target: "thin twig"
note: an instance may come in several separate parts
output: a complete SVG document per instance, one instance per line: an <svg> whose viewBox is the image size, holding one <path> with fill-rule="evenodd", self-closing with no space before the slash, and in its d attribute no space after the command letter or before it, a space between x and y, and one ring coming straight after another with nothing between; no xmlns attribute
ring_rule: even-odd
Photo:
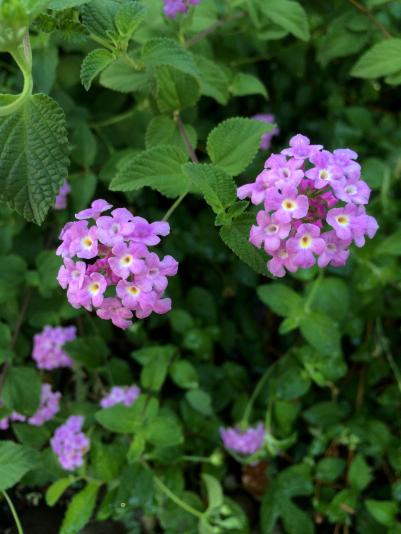
<svg viewBox="0 0 401 534"><path fill-rule="evenodd" d="M379 22L365 6L361 4L356 0L348 0L348 2L352 4L352 5L366 16L367 16L372 23L373 24L381 31L386 38L391 38L392 36L388 30Z"/></svg>
<svg viewBox="0 0 401 534"><path fill-rule="evenodd" d="M186 43L186 47L188 48L193 46L213 32L217 29L223 26L228 22L242 18L246 14L242 13L238 13L231 16L222 19L217 21L210 26L204 30L195 35L190 39Z"/></svg>
<svg viewBox="0 0 401 534"><path fill-rule="evenodd" d="M17 528L18 534L24 534L23 529L16 510L12 502L11 498L10 498L5 490L2 490L2 493L9 507L15 522Z"/></svg>

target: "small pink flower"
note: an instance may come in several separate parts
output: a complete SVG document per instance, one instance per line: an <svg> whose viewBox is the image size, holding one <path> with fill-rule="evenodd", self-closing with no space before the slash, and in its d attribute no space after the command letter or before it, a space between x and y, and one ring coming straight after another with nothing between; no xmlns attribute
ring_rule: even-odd
<svg viewBox="0 0 401 534"><path fill-rule="evenodd" d="M160 236L166 236L170 233L170 228L169 223L162 221L150 223L145 219L141 217L134 217L133 221L134 223L134 229L129 237L132 241L136 243L141 243L150 246L157 245L160 241Z"/></svg>
<svg viewBox="0 0 401 534"><path fill-rule="evenodd" d="M95 220L105 211L109 210L113 206L101 198L93 201L90 208L83 210L76 214L76 218L79 220L84 219L89 219L91 218Z"/></svg>
<svg viewBox="0 0 401 534"><path fill-rule="evenodd" d="M133 315L131 311L122 305L120 300L116 298L105 298L103 301L102 306L96 310L97 315L102 319L111 320L114 325L122 329L126 329L132 324L131 321Z"/></svg>
<svg viewBox="0 0 401 534"><path fill-rule="evenodd" d="M145 266L144 259L148 253L146 247L140 244L132 244L128 246L124 243L119 243L113 247L112 252L114 256L108 259L109 265L114 273L124 279L128 278L130 274L139 274L144 270Z"/></svg>
<svg viewBox="0 0 401 534"><path fill-rule="evenodd" d="M75 262L68 258L64 258L64 266L60 267L57 279L61 287L65 289L68 287L79 289L82 287L85 276L86 269L86 265L83 261Z"/></svg>
<svg viewBox="0 0 401 534"><path fill-rule="evenodd" d="M294 255L294 263L302 268L311 268L315 263L315 259L314 254L320 255L325 248L325 241L320 237L320 231L319 227L313 224L301 224L294 238L288 239L286 246L288 252Z"/></svg>
<svg viewBox="0 0 401 534"><path fill-rule="evenodd" d="M342 240L337 237L335 231L329 231L321 235L322 239L324 239L326 246L322 253L320 255L318 259L318 264L320 268L326 267L329 263L335 267L339 267L345 265L350 253L348 249L351 241Z"/></svg>
<svg viewBox="0 0 401 534"><path fill-rule="evenodd" d="M287 223L291 221L291 219L300 219L306 216L309 207L308 198L304 195L298 195L297 187L289 185L284 187L281 192L274 187L268 190L266 194L265 207L266 211L275 210L277 220L283 223Z"/></svg>
<svg viewBox="0 0 401 534"><path fill-rule="evenodd" d="M311 145L309 138L301 134L297 134L289 140L290 148L282 150L282 154L293 157L298 159L305 159L309 158L317 152L323 148L322 145Z"/></svg>
<svg viewBox="0 0 401 534"><path fill-rule="evenodd" d="M347 203L364 204L368 204L371 191L368 185L363 181L356 178L351 178L347 180L346 179L340 180L333 183L333 189L337 198Z"/></svg>
<svg viewBox="0 0 401 534"><path fill-rule="evenodd" d="M280 222L275 214L271 217L266 211L260 210L257 215L257 225L253 225L250 232L250 242L260 249L263 244L266 252L271 253L279 249L282 240L286 238L290 233L291 225L290 223L284 223Z"/></svg>

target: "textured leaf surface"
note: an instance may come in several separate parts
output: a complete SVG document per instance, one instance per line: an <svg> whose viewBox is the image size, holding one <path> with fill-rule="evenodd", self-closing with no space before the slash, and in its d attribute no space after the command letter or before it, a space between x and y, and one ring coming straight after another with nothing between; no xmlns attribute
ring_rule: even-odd
<svg viewBox="0 0 401 534"><path fill-rule="evenodd" d="M36 455L34 450L22 446L10 441L2 441L0 444L0 491L11 487L19 481L29 470L35 466L36 460Z"/></svg>
<svg viewBox="0 0 401 534"><path fill-rule="evenodd" d="M195 58L196 64L199 70L200 76L200 86L202 95L208 96L215 99L219 103L223 105L227 103L229 96L228 85L229 87L229 79L221 65L219 65L213 61L201 55L197 55Z"/></svg>
<svg viewBox="0 0 401 534"><path fill-rule="evenodd" d="M248 242L250 227L255 221L254 216L250 214L242 214L229 225L221 227L220 236L225 243L240 259L246 263L257 272L261 274L268 275L266 266L267 258L266 254L252 245Z"/></svg>
<svg viewBox="0 0 401 534"><path fill-rule="evenodd" d="M260 5L262 7L264 14L276 24L280 26L298 38L306 41L310 39L309 22L305 10L299 2L288 0L261 0Z"/></svg>
<svg viewBox="0 0 401 534"><path fill-rule="evenodd" d="M225 120L212 130L207 139L207 150L212 162L222 168L230 175L237 175L247 168L255 156L259 148L261 136L272 129L272 125L255 120L246 118L235 117Z"/></svg>
<svg viewBox="0 0 401 534"><path fill-rule="evenodd" d="M388 75L393 74L401 70L401 38L389 38L377 43L361 56L352 69L351 74L354 76L362 78L375 78Z"/></svg>
<svg viewBox="0 0 401 534"><path fill-rule="evenodd" d="M168 112L172 112L176 110L181 110L195 105L200 97L200 87L197 78L168 65L157 66L155 70L156 85L155 96L159 110L163 113Z"/></svg>
<svg viewBox="0 0 401 534"><path fill-rule="evenodd" d="M84 59L81 68L80 74L82 83L87 91L90 89L91 84L95 77L103 71L113 60L113 55L108 50L104 49L95 49L88 54Z"/></svg>
<svg viewBox="0 0 401 534"><path fill-rule="evenodd" d="M148 78L146 73L136 71L129 65L120 60L117 60L105 68L102 72L100 78L100 84L105 87L112 90L124 93L127 93L135 91L142 91L148 86Z"/></svg>
<svg viewBox="0 0 401 534"><path fill-rule="evenodd" d="M189 178L182 173L181 165L186 162L187 157L181 149L173 146L159 146L150 149L139 154L128 161L117 173L110 185L110 189L116 191L134 191L146 186L153 188L168 197L173 198L187 191L189 186Z"/></svg>
<svg viewBox="0 0 401 534"><path fill-rule="evenodd" d="M145 143L147 149L157 146L164 145L176 145L186 152L187 148L183 141L178 129L176 122L170 118L164 115L160 115L153 118L150 122L147 128L145 138ZM195 129L189 124L184 124L185 129L189 140L194 148L197 146L197 135Z"/></svg>
<svg viewBox="0 0 401 534"><path fill-rule="evenodd" d="M142 54L142 58L147 67L155 67L165 65L173 67L181 71L196 77L198 76L198 71L191 53L182 47L174 40L165 38L155 38L146 42L143 48Z"/></svg>
<svg viewBox="0 0 401 534"><path fill-rule="evenodd" d="M64 114L61 108L54 100L43 94L38 94L29 98L20 110L10 115L0 119L0 200L6 201L14 209L28 220L41 224L45 218L47 211L53 204L59 188L67 177L68 162L67 151L67 137Z"/></svg>

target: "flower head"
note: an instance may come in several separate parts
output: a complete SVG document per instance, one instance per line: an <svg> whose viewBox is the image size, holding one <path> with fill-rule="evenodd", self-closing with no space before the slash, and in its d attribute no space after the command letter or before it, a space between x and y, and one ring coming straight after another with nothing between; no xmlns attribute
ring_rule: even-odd
<svg viewBox="0 0 401 534"><path fill-rule="evenodd" d="M128 387L116 386L112 387L110 391L100 402L101 408L107 408L112 406L116 404L123 404L126 406L131 406L135 401L140 394L140 389L135 385Z"/></svg>
<svg viewBox="0 0 401 534"><path fill-rule="evenodd" d="M55 200L54 210L62 210L66 208L67 206L67 197L71 190L70 186L67 180L66 179L60 188Z"/></svg>
<svg viewBox="0 0 401 534"><path fill-rule="evenodd" d="M59 410L59 406L61 395L61 393L57 392L52 392L51 386L48 384L42 384L40 405L37 411L28 419L28 423L34 426L41 426L46 422L52 419Z"/></svg>
<svg viewBox="0 0 401 534"><path fill-rule="evenodd" d="M81 430L85 419L81 416L70 416L64 424L57 428L50 442L52 449L57 456L61 465L65 470L72 471L83 465L84 460L84 456L89 449L90 443L89 439Z"/></svg>
<svg viewBox="0 0 401 534"><path fill-rule="evenodd" d="M254 427L250 427L244 431L240 430L237 428L220 428L220 435L225 448L244 455L251 455L257 452L263 445L265 434L265 430L263 424L261 423Z"/></svg>
<svg viewBox="0 0 401 534"><path fill-rule="evenodd" d="M32 356L35 361L38 368L50 370L61 367L72 367L72 361L62 348L65 343L74 340L76 337L76 329L74 326L64 327L56 327L46 326L41 333L35 335L34 340Z"/></svg>

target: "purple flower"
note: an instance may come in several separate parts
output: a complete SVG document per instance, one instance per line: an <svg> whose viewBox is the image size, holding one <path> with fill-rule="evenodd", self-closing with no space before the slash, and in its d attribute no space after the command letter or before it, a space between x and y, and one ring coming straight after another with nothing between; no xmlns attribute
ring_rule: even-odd
<svg viewBox="0 0 401 534"><path fill-rule="evenodd" d="M329 152L325 150L316 153L310 157L310 160L315 166L305 173L306 177L314 181L314 187L318 189L326 187L329 182L333 182L333 187L335 181L342 177L343 173L341 167L335 165L334 156Z"/></svg>
<svg viewBox="0 0 401 534"><path fill-rule="evenodd" d="M261 423L254 427L250 427L246 430L242 431L237 428L220 428L220 435L225 448L244 455L251 455L257 452L263 445L265 434L265 430L263 424Z"/></svg>
<svg viewBox="0 0 401 534"><path fill-rule="evenodd" d="M164 292L168 284L167 276L176 276L178 269L178 262L170 255L165 256L162 261L155 253L149 253L145 259L145 268L137 277L138 281L143 288L148 291L153 289L160 293Z"/></svg>
<svg viewBox="0 0 401 534"><path fill-rule="evenodd" d="M178 14L182 14L186 13L191 5L198 5L200 2L200 0L163 0L164 4L163 10L166 16L170 18L175 18Z"/></svg>
<svg viewBox="0 0 401 534"><path fill-rule="evenodd" d="M319 227L313 224L301 224L296 232L295 237L288 239L286 247L288 252L294 256L293 259L294 263L299 267L306 268L312 267L315 263L315 259L314 254L320 255L325 248L325 241L320 236L320 231Z"/></svg>
<svg viewBox="0 0 401 534"><path fill-rule="evenodd" d="M107 408L117 404L123 404L126 406L131 406L135 401L140 394L140 389L136 385L132 385L134 386L126 387L116 386L112 387L110 391L100 402L101 408Z"/></svg>
<svg viewBox="0 0 401 534"><path fill-rule="evenodd" d="M70 416L64 424L57 428L50 442L52 449L57 456L61 465L65 470L72 471L83 465L84 460L84 456L89 449L90 445L90 440L81 430L85 419L81 416Z"/></svg>
<svg viewBox="0 0 401 534"><path fill-rule="evenodd" d="M79 220L84 219L89 219L91 218L95 220L105 211L109 210L113 206L106 201L102 199L98 199L93 201L90 208L83 210L76 214L76 218Z"/></svg>
<svg viewBox="0 0 401 534"><path fill-rule="evenodd" d="M126 245L125 243L119 243L113 247L112 252L114 256L108 259L110 267L115 274L124 279L128 278L132 272L132 274L139 274L143 271L145 266L143 258L145 258L147 254L146 246L135 244Z"/></svg>
<svg viewBox="0 0 401 534"><path fill-rule="evenodd" d="M154 305L157 299L157 294L152 291L145 291L143 287L140 284L132 282L128 282L125 280L120 280L117 285L116 290L118 296L121 300L123 305L130 310L140 311L142 318L151 314Z"/></svg>
<svg viewBox="0 0 401 534"><path fill-rule="evenodd" d="M266 211L260 210L257 215L257 226L253 225L251 228L249 241L259 249L263 244L267 253L272 253L280 248L281 240L286 238L290 234L291 224L289 223L284 223L280 222L275 214L271 217Z"/></svg>
<svg viewBox="0 0 401 534"><path fill-rule="evenodd" d="M81 261L75 262L68 258L64 258L64 265L60 267L58 274L57 279L61 287L65 289L69 287L73 289L81 289L84 281L86 270L86 264Z"/></svg>
<svg viewBox="0 0 401 534"><path fill-rule="evenodd" d="M40 405L37 411L28 419L28 423L34 426L41 426L46 422L52 419L59 410L59 406L61 395L61 393L57 392L52 392L51 386L48 384L42 384L41 396Z"/></svg>
<svg viewBox="0 0 401 534"><path fill-rule="evenodd" d="M290 222L292 218L296 219L300 219L306 216L309 207L308 198L304 195L298 195L297 187L290 185L286 185L281 192L276 188L274 186L267 191L265 203L265 208L267 211L274 210L278 221L282 223L286 223Z"/></svg>
<svg viewBox="0 0 401 534"><path fill-rule="evenodd" d="M132 241L136 243L141 243L150 246L157 245L160 241L160 236L166 236L170 233L170 228L169 223L163 221L150 223L145 219L141 217L135 217L133 221L134 221L134 229L129 237Z"/></svg>
<svg viewBox="0 0 401 534"><path fill-rule="evenodd" d="M66 208L67 206L67 197L71 190L70 186L67 180L65 180L63 184L60 188L55 200L54 210L62 210Z"/></svg>
<svg viewBox="0 0 401 534"><path fill-rule="evenodd" d="M116 298L105 298L103 301L102 306L96 310L97 315L102 319L111 320L114 325L122 329L126 329L131 325L132 313L130 310L123 306L120 300Z"/></svg>
<svg viewBox="0 0 401 534"><path fill-rule="evenodd" d="M363 181L356 177L348 179L344 179L333 182L332 186L336 197L341 200L348 203L363 204L368 204L371 191L368 185Z"/></svg>
<svg viewBox="0 0 401 534"><path fill-rule="evenodd" d="M320 255L318 259L318 264L320 268L326 267L329 263L333 266L338 267L345 265L350 253L348 249L351 241L343 240L339 239L334 231L330 231L321 235L322 239L324 239L326 246L322 253Z"/></svg>
<svg viewBox="0 0 401 534"><path fill-rule="evenodd" d="M296 158L305 159L309 158L317 152L323 148L322 145L311 145L309 138L301 134L297 134L289 140L290 148L282 150L282 154Z"/></svg>
<svg viewBox="0 0 401 534"><path fill-rule="evenodd" d="M242 200L248 197L251 199L252 204L257 205L265 201L265 195L267 187L263 181L263 178L258 177L254 183L241 186L237 189L237 197Z"/></svg>
<svg viewBox="0 0 401 534"><path fill-rule="evenodd" d="M275 126L271 131L264 134L261 139L260 148L263 150L267 150L270 146L272 138L280 133L279 127ZM274 124L276 121L274 114L256 114L253 118L262 122L270 124Z"/></svg>
<svg viewBox="0 0 401 534"><path fill-rule="evenodd" d="M72 361L62 348L63 344L76 338L76 329L74 326L66 327L56 327L46 326L41 333L35 335L32 356L35 361L38 368L41 369L47 369L49 370L61 367L72 367Z"/></svg>
<svg viewBox="0 0 401 534"><path fill-rule="evenodd" d="M286 270L290 272L295 272L298 270L298 266L294 262L294 256L289 254L284 245L282 247L273 253L272 254L272 258L267 262L267 266L269 270L273 275L281 278L286 275Z"/></svg>
<svg viewBox="0 0 401 534"><path fill-rule="evenodd" d="M108 216L102 216L98 218L96 222L98 230L97 233L99 241L106 246L112 247L117 244L120 243L132 233L134 229L133 216L129 211L123 208L113 210L112 217Z"/></svg>

